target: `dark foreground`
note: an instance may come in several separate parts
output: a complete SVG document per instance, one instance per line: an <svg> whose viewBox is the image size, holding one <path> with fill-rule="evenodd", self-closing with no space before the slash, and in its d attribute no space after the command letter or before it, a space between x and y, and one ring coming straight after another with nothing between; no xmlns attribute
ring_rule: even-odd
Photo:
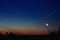
<svg viewBox="0 0 60 40"><path fill-rule="evenodd" d="M42 40L45 39L43 40L47 39L48 36L46 35L42 36L44 35L16 35L10 34L12 35L2 35L0 36L0 40Z"/></svg>
<svg viewBox="0 0 60 40"><path fill-rule="evenodd" d="M56 35L51 36L53 35L16 35L12 33L8 34L10 35L0 35L0 40L60 40L60 37Z"/></svg>
<svg viewBox="0 0 60 40"><path fill-rule="evenodd" d="M0 40L46 40L50 39L47 35L43 35L45 36L41 35L8 35L10 36L5 35L1 35L0 38Z"/></svg>
<svg viewBox="0 0 60 40"><path fill-rule="evenodd" d="M11 33L6 32L6 34L4 35L0 33L0 40L60 40L60 27L56 33L54 29L54 31L47 30L49 31L49 34L47 35L17 35L13 33L9 32Z"/></svg>

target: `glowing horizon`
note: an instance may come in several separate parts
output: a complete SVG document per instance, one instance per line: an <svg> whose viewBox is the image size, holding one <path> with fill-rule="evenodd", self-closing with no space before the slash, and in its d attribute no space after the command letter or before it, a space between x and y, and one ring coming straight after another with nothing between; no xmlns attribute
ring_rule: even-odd
<svg viewBox="0 0 60 40"><path fill-rule="evenodd" d="M11 32L15 34L22 34L25 35L23 34L29 35L27 34L36 35L48 34L48 32L43 30L31 30L33 29L29 30L28 29L26 30L20 30L12 29L8 29L0 28L0 32L4 34L7 32Z"/></svg>

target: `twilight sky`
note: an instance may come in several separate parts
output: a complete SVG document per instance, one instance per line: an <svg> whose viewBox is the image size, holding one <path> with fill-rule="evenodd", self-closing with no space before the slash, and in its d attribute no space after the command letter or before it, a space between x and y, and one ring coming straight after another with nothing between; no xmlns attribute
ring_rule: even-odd
<svg viewBox="0 0 60 40"><path fill-rule="evenodd" d="M47 29L45 24L48 23L49 24L48 28L49 27L53 28L51 27L58 28L56 27L60 25L60 1L58 0L0 0L0 30L14 29L15 30L38 30L36 31L46 30Z"/></svg>

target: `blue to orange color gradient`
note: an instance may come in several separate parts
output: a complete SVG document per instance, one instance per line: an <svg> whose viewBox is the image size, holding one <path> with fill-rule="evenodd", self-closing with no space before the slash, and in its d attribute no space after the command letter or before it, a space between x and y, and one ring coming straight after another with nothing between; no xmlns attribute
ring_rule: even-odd
<svg viewBox="0 0 60 40"><path fill-rule="evenodd" d="M10 32L11 31L17 33L17 32L25 34L31 34L29 33L34 34L42 34L47 33L47 29L45 24L47 23L50 25L47 27L52 28L50 27L58 28L56 27L60 25L60 17L59 19L60 15L60 4L59 0L0 0L0 31L2 32L6 32L6 31Z"/></svg>

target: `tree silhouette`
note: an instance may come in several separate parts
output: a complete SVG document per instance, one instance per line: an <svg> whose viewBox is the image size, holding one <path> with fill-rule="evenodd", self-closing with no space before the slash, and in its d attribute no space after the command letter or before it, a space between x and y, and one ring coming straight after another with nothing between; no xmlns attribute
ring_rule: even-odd
<svg viewBox="0 0 60 40"><path fill-rule="evenodd" d="M60 25L57 32L57 40L60 40Z"/></svg>

